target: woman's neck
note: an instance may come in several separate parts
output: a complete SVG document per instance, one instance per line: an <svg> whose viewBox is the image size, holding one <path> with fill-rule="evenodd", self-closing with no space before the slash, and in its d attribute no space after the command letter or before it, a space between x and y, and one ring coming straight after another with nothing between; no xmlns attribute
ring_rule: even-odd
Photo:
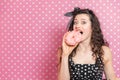
<svg viewBox="0 0 120 80"><path fill-rule="evenodd" d="M77 52L86 53L91 51L91 49L90 42L83 42L79 43L79 44L76 50L76 54Z"/></svg>

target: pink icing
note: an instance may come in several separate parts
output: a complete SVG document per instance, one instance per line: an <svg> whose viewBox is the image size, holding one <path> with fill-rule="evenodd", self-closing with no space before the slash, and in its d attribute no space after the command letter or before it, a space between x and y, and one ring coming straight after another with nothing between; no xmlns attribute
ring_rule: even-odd
<svg viewBox="0 0 120 80"><path fill-rule="evenodd" d="M79 31L75 30L71 31L70 30L66 36L65 41L68 45L75 45L75 44L80 42L81 40L81 33Z"/></svg>

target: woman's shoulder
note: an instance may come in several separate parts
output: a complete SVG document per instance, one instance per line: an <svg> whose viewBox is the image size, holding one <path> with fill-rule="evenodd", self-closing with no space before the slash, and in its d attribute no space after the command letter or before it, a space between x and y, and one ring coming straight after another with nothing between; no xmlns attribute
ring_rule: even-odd
<svg viewBox="0 0 120 80"><path fill-rule="evenodd" d="M106 46L102 46L103 52L104 50L104 55L111 55L111 51L110 47Z"/></svg>
<svg viewBox="0 0 120 80"><path fill-rule="evenodd" d="M107 52L111 50L108 46L102 46L103 51Z"/></svg>
<svg viewBox="0 0 120 80"><path fill-rule="evenodd" d="M111 49L107 46L102 46L103 51L104 55L103 54L104 61L105 63L112 59L112 53Z"/></svg>

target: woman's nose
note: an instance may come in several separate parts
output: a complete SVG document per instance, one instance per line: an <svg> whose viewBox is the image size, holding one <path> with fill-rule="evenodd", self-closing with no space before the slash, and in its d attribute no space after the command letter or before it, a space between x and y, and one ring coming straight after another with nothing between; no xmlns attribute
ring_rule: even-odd
<svg viewBox="0 0 120 80"><path fill-rule="evenodd" d="M81 28L77 26L76 25L74 29L77 30L79 30Z"/></svg>

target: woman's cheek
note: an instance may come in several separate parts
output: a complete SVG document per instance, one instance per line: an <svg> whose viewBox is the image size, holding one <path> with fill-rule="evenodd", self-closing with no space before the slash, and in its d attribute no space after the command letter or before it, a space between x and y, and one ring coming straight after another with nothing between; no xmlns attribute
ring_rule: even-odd
<svg viewBox="0 0 120 80"><path fill-rule="evenodd" d="M90 27L84 26L83 29L85 29L85 30L89 28Z"/></svg>
<svg viewBox="0 0 120 80"><path fill-rule="evenodd" d="M84 39L90 36L91 34L91 30L85 29L83 32L82 39Z"/></svg>

